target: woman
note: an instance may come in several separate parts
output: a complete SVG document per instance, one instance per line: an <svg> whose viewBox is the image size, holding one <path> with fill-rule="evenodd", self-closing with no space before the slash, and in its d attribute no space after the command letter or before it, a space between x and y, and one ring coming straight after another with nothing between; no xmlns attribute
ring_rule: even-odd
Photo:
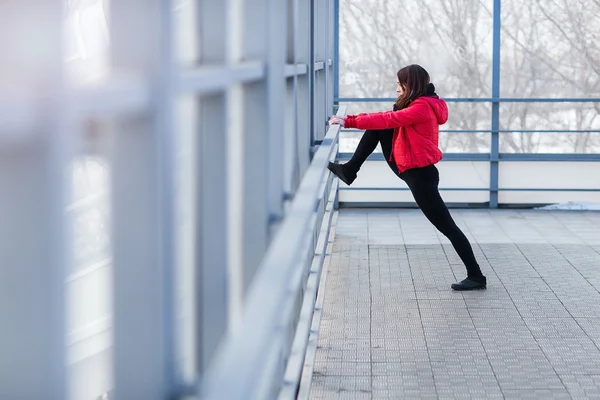
<svg viewBox="0 0 600 400"><path fill-rule="evenodd" d="M399 70L397 74L398 81L397 92L399 96L394 105L394 111L354 115L343 118L336 116L331 117L329 125L339 124L347 128L366 129L351 160L345 164L329 163L329 169L344 182L349 185L353 182L362 164L380 142L386 161L395 174L406 182L422 212L435 227L449 239L467 269L467 278L450 286L455 290L466 290L485 289L487 284L486 277L482 274L469 241L453 220L438 190L439 172L435 166L442 158L442 153L438 146L439 126L448 120L448 109L446 103L435 94L435 89L426 70L418 65L410 65Z"/></svg>

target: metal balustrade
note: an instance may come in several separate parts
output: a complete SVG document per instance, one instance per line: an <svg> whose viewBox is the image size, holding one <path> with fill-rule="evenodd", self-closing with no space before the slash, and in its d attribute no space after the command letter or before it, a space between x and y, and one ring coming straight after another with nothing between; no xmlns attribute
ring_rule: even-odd
<svg viewBox="0 0 600 400"><path fill-rule="evenodd" d="M558 162L562 163L579 162L600 162L600 154L592 153L567 154L543 153L504 153L500 151L500 139L502 134L517 133L529 134L538 133L571 133L575 135L583 133L598 133L600 130L594 128L573 130L555 129L530 129L524 130L500 129L500 103L600 103L600 98L596 97L553 98L549 97L530 98L506 97L500 96L500 61L502 20L501 11L502 0L494 0L491 12L492 22L492 55L491 96L478 98L470 97L442 97L449 103L479 103L490 104L490 129L441 129L440 132L451 134L470 133L490 133L490 151L486 153L445 153L443 160L451 162L457 161L487 162L489 170L489 184L485 187L473 187L468 185L464 187L444 186L444 182L441 183L441 190L446 191L480 192L487 191L490 198L485 202L474 201L468 206L481 205L496 209L500 204L498 196L500 192L582 192L595 193L600 192L599 181L589 180L589 187L509 187L500 185L500 163L525 161L530 162ZM364 103L384 102L391 105L397 99L393 97L362 97L340 96L339 83L339 66L337 63L334 72L334 99L336 103L346 105L359 102ZM397 187L390 184L384 187L362 186L360 182L355 182L352 187L341 185L340 190L346 192L360 191L364 192L401 191L409 190L406 186ZM349 206L385 206L396 202L380 202L377 195L372 195L373 201L348 201ZM335 47L339 53L339 0L336 0L335 8L338 10L335 29ZM338 160L344 163L353 154L341 151ZM368 158L369 161L384 161L381 153L375 153ZM539 205L535 202L529 203L511 204L523 206ZM342 130L342 132L360 132L357 130Z"/></svg>
<svg viewBox="0 0 600 400"><path fill-rule="evenodd" d="M107 76L93 83L71 84L64 59L80 60L63 52L64 1L23 0L0 5L0 70L0 188L3 194L0 206L0 256L2 266L0 319L9 323L0 333L1 356L0 391L1 398L73 398L158 399L197 394L204 375L213 371L216 351L226 335L243 338L242 347L252 343L247 318L264 305L261 299L275 283L277 298L268 317L287 316L277 356L266 361L293 359L286 376L290 389L299 383L298 367L304 339L295 333L300 313L306 314L325 252L326 237L333 214L336 186L324 167L336 150L337 128L325 138L327 117L333 113L333 0L203 0L187 1L125 0L102 2L110 41ZM91 154L104 168L99 190L71 200L73 167ZM102 255L80 252L80 241L98 239L82 233L80 213L99 209L109 229ZM263 389L270 393L281 389L285 370L279 365L277 375L264 374ZM202 390L216 399L231 388L232 381ZM255 320L252 326L264 330L277 320ZM315 141L329 141L315 152ZM276 269L278 279L265 272ZM175 21L176 15L192 22Z"/></svg>
<svg viewBox="0 0 600 400"><path fill-rule="evenodd" d="M316 297L330 254L340 192L366 189L340 187L325 167L330 160L346 160L350 154L339 153L340 127L325 125L338 102L337 115L345 115L345 103L356 101L394 101L388 98L367 99L339 97L339 0L191 0L187 1L129 0L105 1L110 50L108 75L94 83L72 84L68 78L63 32L65 5L63 1L19 0L0 4L0 320L6 321L0 333L0 398L81 399L85 398L136 399L195 398L226 399L306 397L310 379L303 367L314 362L321 298ZM600 161L598 154L509 154L499 152L499 135L515 131L499 129L500 102L597 102L596 98L550 99L500 98L499 93L499 0L494 0L494 84L490 98L446 99L451 102L491 102L491 130L453 130L447 132L490 132L492 150L487 154L446 154L445 160L488 162L490 183L488 187L441 187L447 191L489 192L489 207L497 207L499 191L599 191L592 183L590 188L512 188L499 185L498 163L516 161ZM98 188L82 189L73 184L73 176L93 164ZM91 220L103 225L97 229L83 229ZM371 191L404 190L400 188L369 187ZM189 19L189 25L176 21L176 14ZM564 131L548 129L530 132L555 133ZM94 211L98 214L87 219L80 215ZM369 160L383 161L378 153Z"/></svg>

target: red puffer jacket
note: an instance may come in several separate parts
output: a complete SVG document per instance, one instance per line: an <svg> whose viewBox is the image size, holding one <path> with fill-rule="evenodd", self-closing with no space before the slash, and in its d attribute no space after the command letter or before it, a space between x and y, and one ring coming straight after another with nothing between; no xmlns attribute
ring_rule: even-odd
<svg viewBox="0 0 600 400"><path fill-rule="evenodd" d="M438 146L439 132L439 126L445 123L448 118L448 110L446 102L436 96L424 96L416 99L406 108L398 111L353 115L347 116L344 121L345 128L370 129L374 130L394 128L392 156L400 173L410 169L424 167L438 163L442 158L442 153Z"/></svg>

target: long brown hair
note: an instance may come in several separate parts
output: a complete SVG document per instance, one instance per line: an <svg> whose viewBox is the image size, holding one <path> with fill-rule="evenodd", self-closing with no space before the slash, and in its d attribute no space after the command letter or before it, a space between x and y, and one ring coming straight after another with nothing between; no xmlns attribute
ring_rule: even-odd
<svg viewBox="0 0 600 400"><path fill-rule="evenodd" d="M404 93L398 97L395 103L397 109L400 110L406 108L411 102L417 98L428 94L428 85L430 82L430 77L427 71L421 66L416 64L412 64L400 69L397 73L398 82L404 89Z"/></svg>

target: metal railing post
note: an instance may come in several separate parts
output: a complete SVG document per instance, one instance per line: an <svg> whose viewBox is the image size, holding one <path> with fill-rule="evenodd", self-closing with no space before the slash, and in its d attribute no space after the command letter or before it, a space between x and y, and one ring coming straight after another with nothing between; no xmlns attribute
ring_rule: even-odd
<svg viewBox="0 0 600 400"><path fill-rule="evenodd" d="M493 49L492 72L492 97L491 122L491 138L490 171L490 191L489 208L498 208L499 160L499 110L500 84L500 58L501 10L501 0L494 0L493 23Z"/></svg>

